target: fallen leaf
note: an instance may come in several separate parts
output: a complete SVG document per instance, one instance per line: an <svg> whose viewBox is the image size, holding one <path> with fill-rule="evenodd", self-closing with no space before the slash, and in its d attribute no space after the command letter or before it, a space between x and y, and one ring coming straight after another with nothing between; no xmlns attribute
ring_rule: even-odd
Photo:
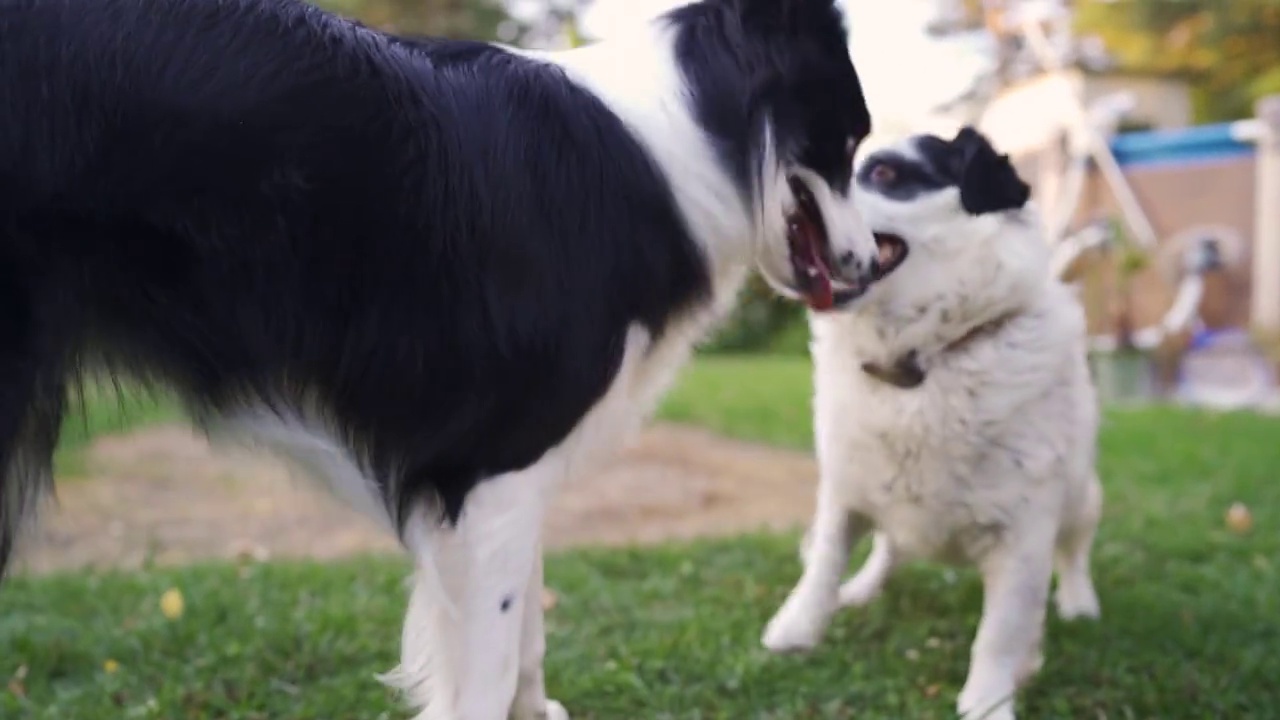
<svg viewBox="0 0 1280 720"><path fill-rule="evenodd" d="M26 699L26 690L24 681L28 673L28 666L24 664L19 666L7 684L8 689L11 694L20 699Z"/></svg>
<svg viewBox="0 0 1280 720"><path fill-rule="evenodd" d="M252 542L247 540L238 541L234 546L234 555L237 562L241 564L245 564L255 562L264 562L270 559L271 555L270 550L264 546Z"/></svg>
<svg viewBox="0 0 1280 720"><path fill-rule="evenodd" d="M541 601L544 612L552 609L558 604L558 596L554 591L547 588L543 588Z"/></svg>
<svg viewBox="0 0 1280 720"><path fill-rule="evenodd" d="M164 593L160 600L160 608L165 617L171 620L181 617L184 611L184 599L182 594L177 588L171 588Z"/></svg>
<svg viewBox="0 0 1280 720"><path fill-rule="evenodd" d="M1249 532L1253 524L1253 518L1247 506L1240 502L1236 502L1231 505L1226 514L1225 521L1228 528L1232 531L1238 534L1243 534Z"/></svg>
<svg viewBox="0 0 1280 720"><path fill-rule="evenodd" d="M941 688L941 684L934 683L925 687L923 693L926 698L935 698L940 694Z"/></svg>
<svg viewBox="0 0 1280 720"><path fill-rule="evenodd" d="M120 667L119 663L113 659L106 659L103 664L103 669L105 673L110 674L116 673Z"/></svg>

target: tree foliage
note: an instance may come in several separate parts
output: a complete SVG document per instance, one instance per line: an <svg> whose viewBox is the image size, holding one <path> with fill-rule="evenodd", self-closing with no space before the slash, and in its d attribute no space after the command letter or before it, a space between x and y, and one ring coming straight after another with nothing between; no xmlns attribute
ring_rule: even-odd
<svg viewBox="0 0 1280 720"><path fill-rule="evenodd" d="M503 0L309 0L321 7L358 20L369 26L400 34L494 41L526 47L556 47L575 46L583 42L577 22L583 9L592 0L547 0L525 7L525 12L518 15L509 12L508 3Z"/></svg>
<svg viewBox="0 0 1280 720"><path fill-rule="evenodd" d="M1078 0L1074 4L1077 32L1101 38L1120 68L1135 71L1187 76L1193 83L1197 120L1204 122L1237 119L1252 116L1254 101L1267 94L1280 92L1280 0Z"/></svg>
<svg viewBox="0 0 1280 720"><path fill-rule="evenodd" d="M772 348L777 339L805 322L804 309L800 303L780 298L758 274L753 274L740 294L738 303L733 313L703 348L710 352L721 352L736 353L765 351Z"/></svg>
<svg viewBox="0 0 1280 720"><path fill-rule="evenodd" d="M512 22L501 0L314 0L316 4L327 9L359 20L369 26L399 33L484 40L499 40L505 24Z"/></svg>

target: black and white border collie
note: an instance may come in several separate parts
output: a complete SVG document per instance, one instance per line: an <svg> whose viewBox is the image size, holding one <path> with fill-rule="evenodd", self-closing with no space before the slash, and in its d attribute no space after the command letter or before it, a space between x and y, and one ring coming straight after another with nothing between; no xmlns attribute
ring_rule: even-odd
<svg viewBox="0 0 1280 720"><path fill-rule="evenodd" d="M565 53L532 53L481 43L391 37L294 0L0 0L0 560L11 554L20 528L51 485L50 461L68 394L84 372L101 369L172 389L211 434L249 440L293 460L399 535L418 566L405 626L401 664L389 677L429 719L499 720L565 717L543 691L540 524L550 492L567 474L587 471L644 418L694 344L731 305L745 276L754 266L781 292L822 311L850 305L882 274L878 247L850 201L852 155L871 124L834 0L703 0L661 16L631 35Z"/></svg>

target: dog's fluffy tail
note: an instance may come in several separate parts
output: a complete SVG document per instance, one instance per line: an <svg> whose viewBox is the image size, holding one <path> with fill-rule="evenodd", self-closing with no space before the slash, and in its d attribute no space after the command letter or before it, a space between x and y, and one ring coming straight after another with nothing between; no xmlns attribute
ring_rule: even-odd
<svg viewBox="0 0 1280 720"><path fill-rule="evenodd" d="M33 405L15 408L16 394L4 378L0 377L0 578L4 575L23 530L32 525L41 500L52 491L52 459L61 420L64 397L45 398Z"/></svg>
<svg viewBox="0 0 1280 720"><path fill-rule="evenodd" d="M11 260L7 239L0 234L0 578L5 571L23 529L31 526L41 499L52 491L52 460L63 418L68 384L67 369L70 365L69 325L53 321L59 314L34 302L23 268Z"/></svg>

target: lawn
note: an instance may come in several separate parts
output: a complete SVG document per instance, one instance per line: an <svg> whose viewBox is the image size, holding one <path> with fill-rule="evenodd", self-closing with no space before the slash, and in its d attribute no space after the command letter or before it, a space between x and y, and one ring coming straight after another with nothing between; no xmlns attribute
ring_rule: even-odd
<svg viewBox="0 0 1280 720"><path fill-rule="evenodd" d="M138 391L134 388L119 393L112 384L86 384L83 393L73 395L71 405L62 429L58 450L55 456L55 470L60 477L75 477L84 473L84 453L92 439L103 435L124 432L132 428L182 419L182 414L176 402L156 393Z"/></svg>
<svg viewBox="0 0 1280 720"><path fill-rule="evenodd" d="M574 551L551 558L547 574L561 601L549 615L549 685L575 717L617 720L649 718L864 718L872 720L947 718L963 677L981 598L975 575L922 564L904 570L874 607L840 615L823 649L804 657L772 657L759 648L758 633L799 573L794 536L754 537L630 551ZM1107 490L1107 512L1095 551L1096 578L1105 614L1100 624L1049 624L1046 668L1024 696L1022 718L1176 719L1280 717L1280 481L1280 421L1241 415L1211 416L1163 409L1109 413L1102 438L1101 470ZM371 676L392 666L404 602L403 563L384 558L328 564L211 565L131 574L67 575L12 581L0 594L0 718L84 719L129 718L398 718L406 715ZM699 360L664 407L663 415L750 439L802 447L809 442L807 367L802 359L727 359ZM1225 529L1222 513L1237 500L1253 509L1255 529L1241 536ZM182 590L186 611L173 621L160 612L160 597L169 587Z"/></svg>

